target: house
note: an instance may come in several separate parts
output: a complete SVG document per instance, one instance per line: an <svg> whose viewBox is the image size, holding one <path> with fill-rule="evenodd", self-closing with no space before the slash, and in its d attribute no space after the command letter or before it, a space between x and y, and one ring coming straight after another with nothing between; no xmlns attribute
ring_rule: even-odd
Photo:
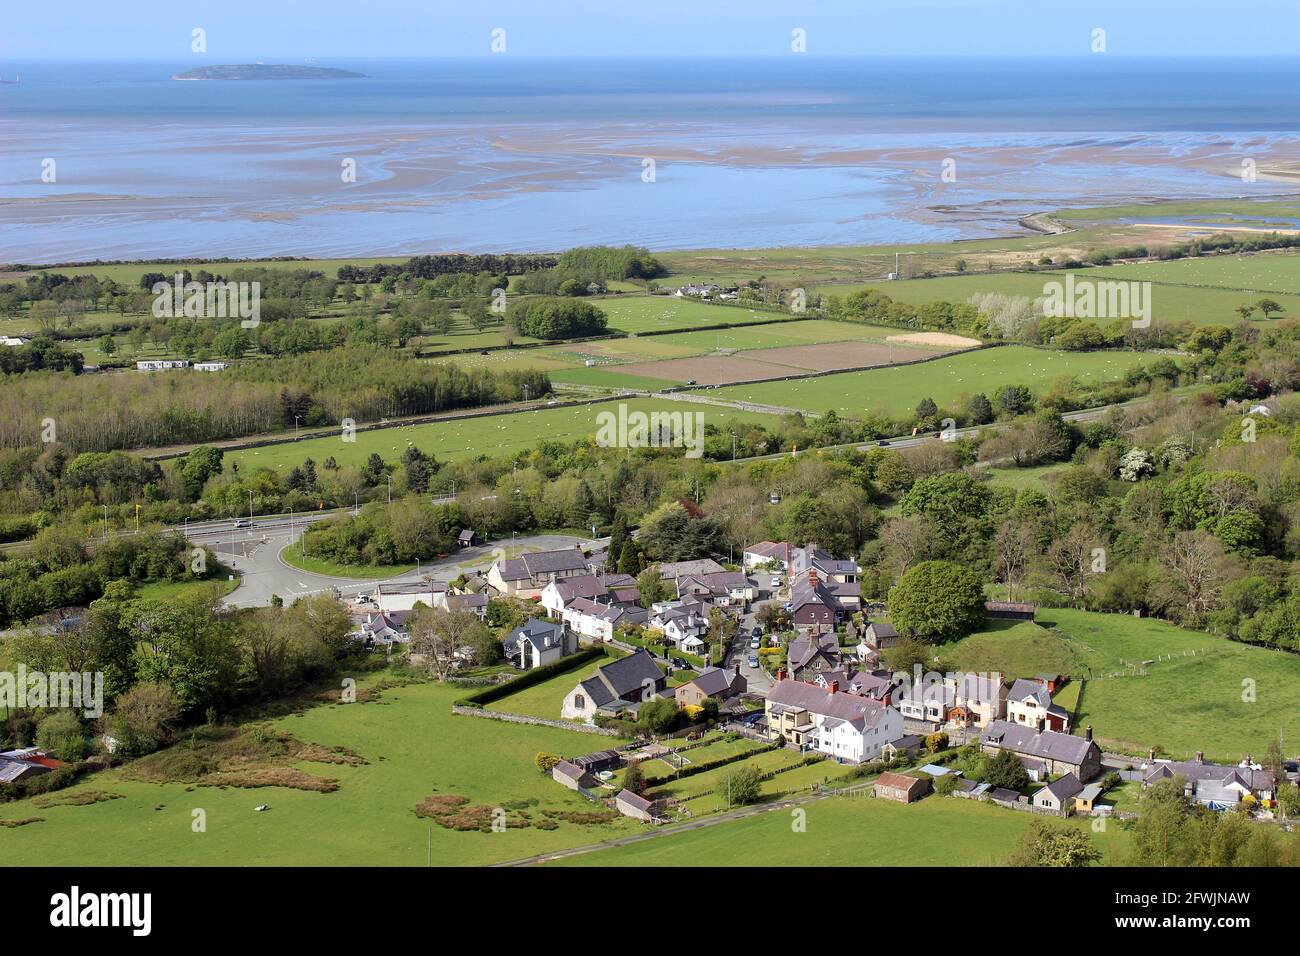
<svg viewBox="0 0 1300 956"><path fill-rule="evenodd" d="M595 574L590 573L552 581L541 591L541 603L552 617L561 617L563 612L574 599L582 598L606 604L636 604L639 599L634 577L624 574Z"/></svg>
<svg viewBox="0 0 1300 956"><path fill-rule="evenodd" d="M1025 760L1041 764L1043 773L1050 775L1072 773L1083 783L1089 782L1101 773L1101 751L1092 739L1092 728L1088 728L1084 737L1019 725L1007 720L993 720L980 735L980 747L985 753L994 754L1003 749L1009 750Z"/></svg>
<svg viewBox="0 0 1300 956"><path fill-rule="evenodd" d="M705 669L694 679L677 687L674 692L679 708L690 706L703 706L706 700L714 699L721 705L747 691L747 681L740 673L740 667L737 663L732 669L712 667Z"/></svg>
<svg viewBox="0 0 1300 956"><path fill-rule="evenodd" d="M456 593L444 589L434 591L433 598L435 607L450 611L472 613L481 621L486 620L486 615L489 603L489 596L486 592L474 593Z"/></svg>
<svg viewBox="0 0 1300 956"><path fill-rule="evenodd" d="M381 582L376 585L372 597L375 604L381 611L411 611L417 602L431 608L440 606L438 598L446 593L448 586L444 583L424 579L415 581Z"/></svg>
<svg viewBox="0 0 1300 956"><path fill-rule="evenodd" d="M686 561L660 563L657 567L661 580L668 580L675 581L679 578L684 577L718 573L727 570L714 560L706 558Z"/></svg>
<svg viewBox="0 0 1300 956"><path fill-rule="evenodd" d="M552 771L552 779L575 791L589 788L594 785L594 779L590 772L576 764L567 760L561 760L554 767Z"/></svg>
<svg viewBox="0 0 1300 956"><path fill-rule="evenodd" d="M642 649L601 666L593 676L579 682L566 696L562 704L561 717L565 719L585 719L590 721L598 712L613 716L623 711L637 711L641 702L665 695L666 677L648 651Z"/></svg>
<svg viewBox="0 0 1300 956"><path fill-rule="evenodd" d="M353 636L361 641L368 647L374 644L388 645L394 643L402 643L410 640L406 628L406 621L412 612L406 611L395 611L386 613L382 612L368 613L360 628Z"/></svg>
<svg viewBox="0 0 1300 956"><path fill-rule="evenodd" d="M930 731L937 730L953 707L955 699L955 687L944 681L934 681L930 682L906 680L892 696L892 702L906 719L929 724Z"/></svg>
<svg viewBox="0 0 1300 956"><path fill-rule="evenodd" d="M1031 802L1036 809L1066 814L1073 808L1072 801L1084 789L1083 785L1073 773L1068 773L1039 789L1032 797Z"/></svg>
<svg viewBox="0 0 1300 956"><path fill-rule="evenodd" d="M465 528L460 531L457 536L457 546L461 548L470 547L476 543L477 539L474 530L469 528Z"/></svg>
<svg viewBox="0 0 1300 956"><path fill-rule="evenodd" d="M1070 731L1071 715L1061 707L1053 703L1047 683L1039 680L1021 678L1014 681L1006 698L1006 719L1017 724L1065 733Z"/></svg>
<svg viewBox="0 0 1300 956"><path fill-rule="evenodd" d="M221 371L228 367L228 363L224 362L206 361L208 362L195 362L192 366L193 370L197 371L210 372Z"/></svg>
<svg viewBox="0 0 1300 956"><path fill-rule="evenodd" d="M599 603L595 601L580 597L573 599L562 613L563 620L576 634L595 640L609 641L613 639L616 628L643 625L647 619L647 612L641 608Z"/></svg>
<svg viewBox="0 0 1300 956"><path fill-rule="evenodd" d="M687 284L675 290L674 295L677 297L692 297L706 299L710 298L714 295L722 292L721 287L715 284Z"/></svg>
<svg viewBox="0 0 1300 956"><path fill-rule="evenodd" d="M1239 803L1248 796L1259 801L1273 800L1275 796L1275 780L1270 772L1256 767L1248 758L1235 767L1204 762L1204 753L1198 752L1194 760L1180 762L1160 760L1147 767L1142 783L1143 789L1163 779L1182 778L1186 796L1211 809L1227 809Z"/></svg>
<svg viewBox="0 0 1300 956"><path fill-rule="evenodd" d="M1035 605L1019 603L993 601L985 603L985 618L992 620L1003 620L1034 621L1036 609Z"/></svg>
<svg viewBox="0 0 1300 956"><path fill-rule="evenodd" d="M891 696L898 685L892 674L886 671L877 671L873 672L853 670L846 666L839 669L818 672L811 678L811 682L822 688L828 688L832 682L836 682L842 691L876 699L884 703L891 703Z"/></svg>
<svg viewBox="0 0 1300 956"><path fill-rule="evenodd" d="M788 572L791 582L814 573L822 580L829 584L842 585L855 585L853 589L845 590L846 594L858 594L856 586L861 570L857 562L850 559L838 559L822 549L814 542L809 542L806 547L791 549L789 553Z"/></svg>
<svg viewBox="0 0 1300 956"><path fill-rule="evenodd" d="M832 632L840 614L840 608L830 589L821 585L815 577L805 578L792 585L789 606L791 617L795 627L801 631L822 634Z"/></svg>
<svg viewBox="0 0 1300 956"><path fill-rule="evenodd" d="M627 789L622 789L615 798L615 805L619 812L623 815L647 822L654 822L658 812L659 806L658 801L651 801Z"/></svg>
<svg viewBox="0 0 1300 956"><path fill-rule="evenodd" d="M487 574L487 582L503 594L520 597L535 597L552 581L585 574L589 571L588 563L580 548L574 546L563 549L526 553L515 559L501 559L493 563Z"/></svg>
<svg viewBox="0 0 1300 956"><path fill-rule="evenodd" d="M686 650L685 642L703 645L702 637L708 633L709 625L706 609L701 604L694 602L671 602L667 605L655 605L664 608L649 618L648 625L651 629L662 632L669 641L681 649Z"/></svg>
<svg viewBox="0 0 1300 956"><path fill-rule="evenodd" d="M745 606L756 597L756 587L742 572L721 571L695 575L684 575L676 579L678 597L684 599L692 599L722 607L729 606Z"/></svg>
<svg viewBox="0 0 1300 956"><path fill-rule="evenodd" d="M576 651L576 641L566 635L563 625L539 618L530 618L526 623L512 630L503 642L504 655L513 665L523 670L530 670L556 661Z"/></svg>
<svg viewBox="0 0 1300 956"><path fill-rule="evenodd" d="M842 652L835 634L824 634L819 636L805 635L796 638L790 642L787 651L787 671L794 680L803 681L813 680L816 674L843 669L844 664Z"/></svg>
<svg viewBox="0 0 1300 956"><path fill-rule="evenodd" d="M964 673L945 677L953 689L953 700L947 715L947 723L954 728L985 727L992 721L1004 717L1007 688L998 675Z"/></svg>
<svg viewBox="0 0 1300 956"><path fill-rule="evenodd" d="M1091 813L1098 808L1098 801L1105 791L1099 784L1091 784L1086 786L1078 793L1074 795L1074 808L1077 813Z"/></svg>
<svg viewBox="0 0 1300 956"><path fill-rule="evenodd" d="M897 709L870 698L841 692L834 682L827 690L795 680L780 680L770 689L766 703L766 726L770 739L783 738L801 748L825 753L842 762L861 763L878 758L884 745L903 737L902 717Z"/></svg>
<svg viewBox="0 0 1300 956"><path fill-rule="evenodd" d="M791 547L788 543L764 541L746 547L742 553L742 566L747 572L760 568L778 568L783 572L788 569Z"/></svg>
<svg viewBox="0 0 1300 956"><path fill-rule="evenodd" d="M917 801L930 792L931 784L929 780L886 771L879 776L873 785L873 793L877 797L907 804Z"/></svg>

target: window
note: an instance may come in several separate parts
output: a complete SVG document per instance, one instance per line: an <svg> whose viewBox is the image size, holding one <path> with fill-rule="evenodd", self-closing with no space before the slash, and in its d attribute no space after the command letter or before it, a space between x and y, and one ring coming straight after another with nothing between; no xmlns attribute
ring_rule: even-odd
<svg viewBox="0 0 1300 956"><path fill-rule="evenodd" d="M575 694L574 701L575 708L584 710L586 705L584 695L580 694Z"/></svg>

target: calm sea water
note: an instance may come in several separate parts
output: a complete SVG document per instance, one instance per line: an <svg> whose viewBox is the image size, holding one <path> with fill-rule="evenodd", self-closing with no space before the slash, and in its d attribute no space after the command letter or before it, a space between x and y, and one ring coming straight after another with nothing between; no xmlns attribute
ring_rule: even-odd
<svg viewBox="0 0 1300 956"><path fill-rule="evenodd" d="M794 56L759 60L529 60L511 56L455 61L321 61L367 74L353 81L177 82L169 78L199 61L0 62L0 78L22 82L0 86L0 262L181 255L360 255L444 250L556 249L582 242L640 242L657 248L933 241L1013 233L1020 214L1075 203L1285 192L1281 184L1245 184L1227 172L1245 155L1267 161L1294 154L1300 139L1300 60L1134 60L1110 56L1006 60L835 59ZM347 159L357 163L357 182L344 183L339 171ZM956 160L956 182L939 178L944 157ZM40 179L49 158L57 164L55 182ZM645 159L655 159L654 182L645 181Z"/></svg>

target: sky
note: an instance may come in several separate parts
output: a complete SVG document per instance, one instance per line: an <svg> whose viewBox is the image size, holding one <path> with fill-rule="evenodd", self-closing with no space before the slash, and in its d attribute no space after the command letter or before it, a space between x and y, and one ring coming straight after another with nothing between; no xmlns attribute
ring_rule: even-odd
<svg viewBox="0 0 1300 956"><path fill-rule="evenodd" d="M646 55L732 56L788 54L794 29L804 29L809 55L1082 55L1090 53L1094 29L1105 29L1106 52L1118 55L1300 55L1300 1L1252 0L1242 4L1213 0L1088 0L1083 4L1035 0L553 0L197 0L64 0L58 3L5 2L0 10L0 59L173 59L191 56L191 30L205 30L209 63L302 58L449 57L491 55L492 30L504 29L506 53L527 56L588 57Z"/></svg>

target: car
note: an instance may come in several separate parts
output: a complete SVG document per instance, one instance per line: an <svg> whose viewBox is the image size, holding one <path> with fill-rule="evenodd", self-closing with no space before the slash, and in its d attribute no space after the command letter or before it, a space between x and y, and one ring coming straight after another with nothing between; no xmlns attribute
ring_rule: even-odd
<svg viewBox="0 0 1300 956"><path fill-rule="evenodd" d="M749 645L751 649L758 649L761 645L761 638L758 636L753 636L751 640Z"/></svg>
<svg viewBox="0 0 1300 956"><path fill-rule="evenodd" d="M762 636L762 627L759 625L755 625L751 632L752 636L757 638Z"/></svg>
<svg viewBox="0 0 1300 956"><path fill-rule="evenodd" d="M672 661L673 666L678 668L687 669L690 667L689 663L683 657L674 657Z"/></svg>
<svg viewBox="0 0 1300 956"><path fill-rule="evenodd" d="M759 661L757 655L750 655L748 658L748 666L751 668L759 668Z"/></svg>
<svg viewBox="0 0 1300 956"><path fill-rule="evenodd" d="M693 379L689 380L684 384L691 386L696 385L697 381Z"/></svg>
<svg viewBox="0 0 1300 956"><path fill-rule="evenodd" d="M890 441L883 439L879 439L876 443L877 446L882 447L888 447L891 443Z"/></svg>
<svg viewBox="0 0 1300 956"><path fill-rule="evenodd" d="M234 522L234 528L251 528L255 526L252 521L248 519L239 519Z"/></svg>
<svg viewBox="0 0 1300 956"><path fill-rule="evenodd" d="M781 584L781 580L777 577L773 577L770 581L770 587L774 589L780 588Z"/></svg>
<svg viewBox="0 0 1300 956"><path fill-rule="evenodd" d="M784 610L788 612L793 610L793 604L790 602L785 602L782 606Z"/></svg>

